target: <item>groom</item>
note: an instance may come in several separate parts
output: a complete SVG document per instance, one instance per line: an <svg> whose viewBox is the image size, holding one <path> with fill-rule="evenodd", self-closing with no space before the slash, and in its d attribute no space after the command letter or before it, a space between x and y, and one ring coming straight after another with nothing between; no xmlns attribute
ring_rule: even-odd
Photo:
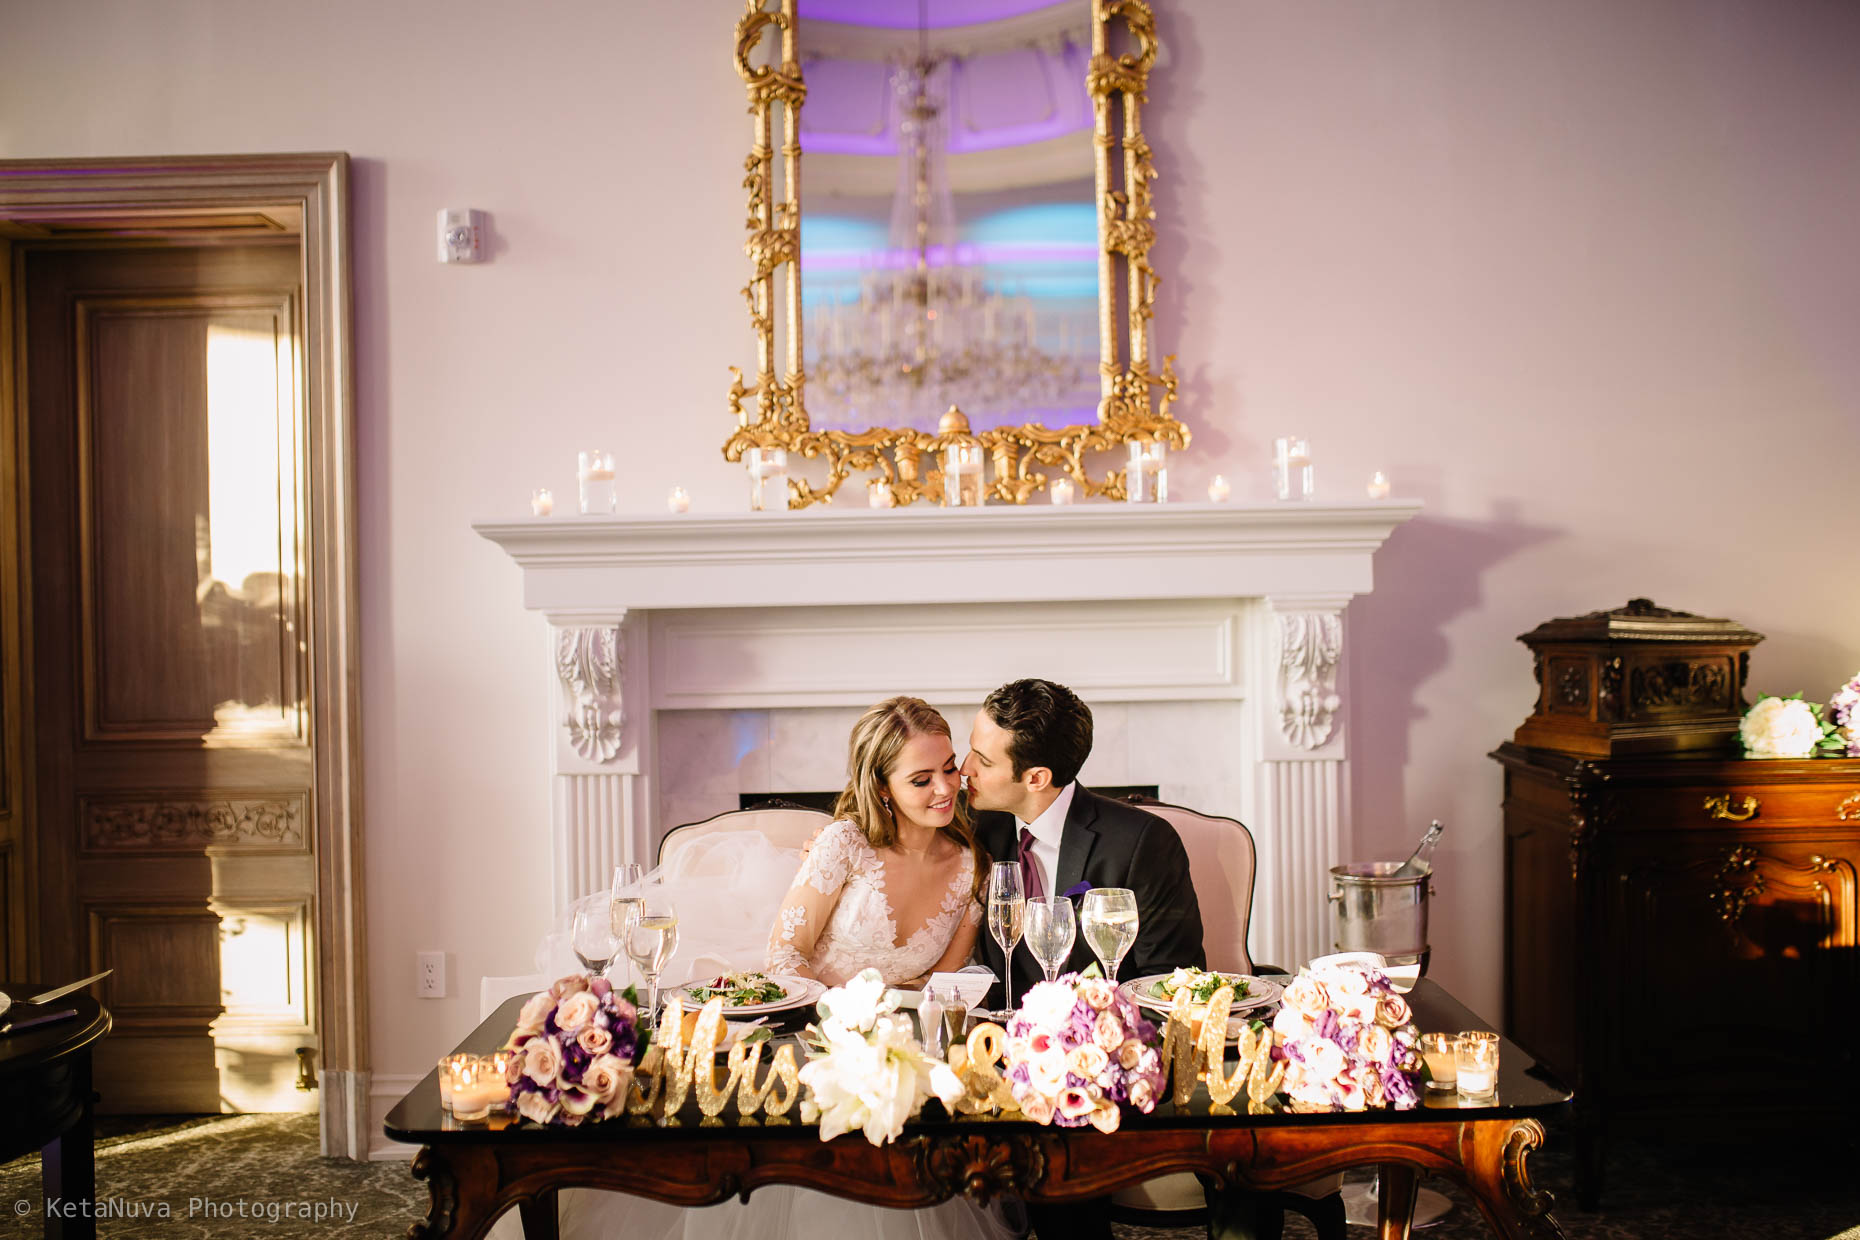
<svg viewBox="0 0 1860 1240"><path fill-rule="evenodd" d="M963 767L979 841L996 861L1019 861L1027 895L1062 895L1084 887L1123 887L1134 891L1139 913L1139 934L1120 967L1121 977L1136 977L1184 966L1205 967L1203 928L1184 848L1174 828L1159 816L1088 791L1075 780L1092 747L1092 712L1070 689L1050 681L1024 678L991 692L976 717ZM1013 992L1020 997L1045 974L1025 947L1013 954ZM1081 933L1060 972L1083 970L1096 959ZM985 932L978 937L978 959L1004 977L1000 948ZM1002 1000L997 989L989 998L997 1007Z"/></svg>

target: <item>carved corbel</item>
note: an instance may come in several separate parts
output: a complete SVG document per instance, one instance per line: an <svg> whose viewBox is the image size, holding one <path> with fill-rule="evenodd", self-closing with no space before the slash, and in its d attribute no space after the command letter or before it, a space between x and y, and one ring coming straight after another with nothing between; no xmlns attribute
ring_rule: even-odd
<svg viewBox="0 0 1860 1240"><path fill-rule="evenodd" d="M1336 691L1336 676L1342 649L1342 622L1339 613L1326 611L1289 611L1276 614L1279 653L1277 685L1281 735L1291 744L1306 750L1315 750L1329 741L1341 699Z"/></svg>
<svg viewBox="0 0 1860 1240"><path fill-rule="evenodd" d="M555 636L555 663L563 694L562 725L572 748L585 760L603 763L611 762L621 750L625 718L622 691L623 638L619 624L557 629Z"/></svg>

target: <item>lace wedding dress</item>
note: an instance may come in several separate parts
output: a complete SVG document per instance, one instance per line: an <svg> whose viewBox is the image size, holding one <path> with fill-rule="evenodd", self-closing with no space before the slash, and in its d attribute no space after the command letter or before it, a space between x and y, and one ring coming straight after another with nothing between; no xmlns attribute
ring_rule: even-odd
<svg viewBox="0 0 1860 1240"><path fill-rule="evenodd" d="M680 911L680 947L666 975L680 981L730 969L764 968L779 973L802 966L827 985L838 985L870 966L895 985L920 979L940 960L963 922L980 920L980 907L973 898L973 862L965 853L930 915L908 932L898 924L887 888L885 859L850 821L836 821L818 832L805 855L773 847L759 832L729 832L704 838L648 878L661 884ZM921 1211L885 1209L787 1185L757 1189L748 1202L685 1209L622 1194L570 1189L559 1194L560 1235L567 1240L772 1240L816 1235L841 1240L996 1240L1013 1234L996 1215L959 1198ZM558 966L567 941L560 933L544 946L544 965ZM499 1240L521 1234L513 1209L491 1234ZM838 1140L864 1140L850 1133Z"/></svg>

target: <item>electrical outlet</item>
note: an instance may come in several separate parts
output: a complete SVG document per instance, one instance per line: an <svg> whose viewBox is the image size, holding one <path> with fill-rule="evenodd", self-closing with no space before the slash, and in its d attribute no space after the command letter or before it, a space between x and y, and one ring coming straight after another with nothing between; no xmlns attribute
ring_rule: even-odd
<svg viewBox="0 0 1860 1240"><path fill-rule="evenodd" d="M417 996L421 998L444 998L446 994L446 952L422 952L417 954Z"/></svg>

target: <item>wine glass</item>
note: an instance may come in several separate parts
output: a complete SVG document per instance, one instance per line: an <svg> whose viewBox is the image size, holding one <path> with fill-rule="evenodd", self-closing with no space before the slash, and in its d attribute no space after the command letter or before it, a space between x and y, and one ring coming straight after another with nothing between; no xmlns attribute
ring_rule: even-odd
<svg viewBox="0 0 1860 1240"><path fill-rule="evenodd" d="M623 943L632 919L637 916L640 900L639 890L643 877L643 868L637 861L618 864L614 869L609 898L610 917L613 934Z"/></svg>
<svg viewBox="0 0 1860 1240"><path fill-rule="evenodd" d="M1018 862L996 862L992 866L989 878L987 911L990 934L1001 948L1004 965L1004 992L1006 1003L1003 1014L1012 1012L1012 951L1022 938L1026 903L1021 869Z"/></svg>
<svg viewBox="0 0 1860 1240"><path fill-rule="evenodd" d="M1043 968L1046 980L1051 983L1070 954L1077 936L1077 922L1071 900L1064 896L1049 896L1027 900L1025 910L1025 937L1030 950Z"/></svg>
<svg viewBox="0 0 1860 1240"><path fill-rule="evenodd" d="M571 935L571 943L574 953L584 969L593 974L602 974L618 952L618 942L613 930L609 911L601 907L597 900L589 899L581 902L575 910Z"/></svg>
<svg viewBox="0 0 1860 1240"><path fill-rule="evenodd" d="M1109 981L1115 985L1121 960L1135 942L1140 924L1134 891L1124 888L1093 888L1085 893L1080 913L1080 923L1086 941L1098 959Z"/></svg>
<svg viewBox="0 0 1860 1240"><path fill-rule="evenodd" d="M658 1008L659 976L665 965L675 952L678 940L678 917L671 900L649 890L642 893L637 911L629 923L624 943L626 953L646 979L648 990L646 1021L648 1027L656 1030L659 1018Z"/></svg>

